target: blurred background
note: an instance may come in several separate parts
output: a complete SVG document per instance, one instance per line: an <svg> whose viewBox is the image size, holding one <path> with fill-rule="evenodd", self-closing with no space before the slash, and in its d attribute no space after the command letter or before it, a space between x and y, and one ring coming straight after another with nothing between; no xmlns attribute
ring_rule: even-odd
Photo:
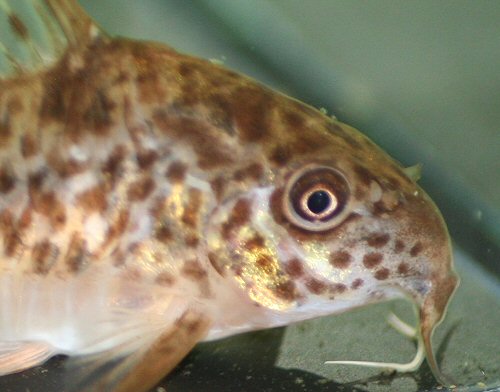
<svg viewBox="0 0 500 392"><path fill-rule="evenodd" d="M413 2L390 0L367 1L359 0L80 0L81 4L111 34L164 42L182 52L220 61L230 68L243 72L279 90L328 112L365 133L404 165L424 164L421 183L442 210L454 241L457 268L462 278L462 284L434 340L441 368L470 390L492 390L500 385L500 18L500 1L427 0ZM388 311L394 311L406 320L412 320L411 307L401 302L393 302L275 330L245 335L199 346L163 384L170 391L417 391L432 390L437 387L426 365L412 375L381 375L378 370L324 365L324 360L347 359L405 362L412 358L415 347L385 324ZM62 369L56 360L49 367L36 370L38 379L56 386ZM30 372L15 381L36 391Z"/></svg>

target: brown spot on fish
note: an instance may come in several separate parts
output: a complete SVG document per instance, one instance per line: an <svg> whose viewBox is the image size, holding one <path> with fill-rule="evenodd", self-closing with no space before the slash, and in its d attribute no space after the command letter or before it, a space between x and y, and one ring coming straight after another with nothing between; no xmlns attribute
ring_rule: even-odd
<svg viewBox="0 0 500 392"><path fill-rule="evenodd" d="M38 193L41 192L43 184L44 181L47 176L47 171L42 169L34 173L30 173L28 176L28 189L29 193L32 198Z"/></svg>
<svg viewBox="0 0 500 392"><path fill-rule="evenodd" d="M182 268L181 273L185 276L191 280L195 281L199 281L206 278L207 274L207 272L201 265L198 261L199 260L190 260L185 262Z"/></svg>
<svg viewBox="0 0 500 392"><path fill-rule="evenodd" d="M409 270L409 266L407 263L403 262L401 262L398 266L397 270L398 274L402 275L404 276L408 274Z"/></svg>
<svg viewBox="0 0 500 392"><path fill-rule="evenodd" d="M289 147L290 146L281 145L277 145L272 151L270 156L270 160L276 164L280 166L283 166L287 164L292 157L292 152Z"/></svg>
<svg viewBox="0 0 500 392"><path fill-rule="evenodd" d="M347 290L347 286L345 284L339 283L336 283L329 285L329 292L332 293L340 294L346 291Z"/></svg>
<svg viewBox="0 0 500 392"><path fill-rule="evenodd" d="M168 287L173 285L175 283L175 279L173 275L167 272L162 272L156 277L155 282L155 283L159 284L159 285Z"/></svg>
<svg viewBox="0 0 500 392"><path fill-rule="evenodd" d="M18 222L18 226L20 230L23 230L27 228L31 225L32 221L32 208L29 206L24 209L24 210L21 215Z"/></svg>
<svg viewBox="0 0 500 392"><path fill-rule="evenodd" d="M191 228L196 228L198 221L198 215L202 204L203 198L202 200L203 195L200 189L196 188L190 188L188 191L188 197L187 204L184 208L184 211L182 215L181 220L185 225Z"/></svg>
<svg viewBox="0 0 500 392"><path fill-rule="evenodd" d="M331 254L329 260L330 263L333 267L343 269L347 268L350 264L352 260L352 257L348 252L344 251L338 251Z"/></svg>
<svg viewBox="0 0 500 392"><path fill-rule="evenodd" d="M277 284L273 291L276 295L279 298L287 301L291 301L295 300L300 297L295 284L295 283L289 280L286 281L281 283Z"/></svg>
<svg viewBox="0 0 500 392"><path fill-rule="evenodd" d="M357 175L359 179L364 185L369 186L371 182L375 180L375 177L371 171L364 167L359 165L354 166L354 170Z"/></svg>
<svg viewBox="0 0 500 392"><path fill-rule="evenodd" d="M363 263L365 267L370 268L370 269L375 267L381 263L383 259L383 255L379 253L367 253L363 258Z"/></svg>
<svg viewBox="0 0 500 392"><path fill-rule="evenodd" d="M319 295L325 292L327 288L327 285L321 281L315 278L311 278L307 280L306 280L305 284L307 288L310 292L314 294Z"/></svg>
<svg viewBox="0 0 500 392"><path fill-rule="evenodd" d="M173 235L171 231L167 225L165 224L161 224L156 227L154 234L155 238L159 241L163 243L167 243L171 241L173 237Z"/></svg>
<svg viewBox="0 0 500 392"><path fill-rule="evenodd" d="M381 199L373 204L373 211L374 215L378 216L382 215L391 211L391 210Z"/></svg>
<svg viewBox="0 0 500 392"><path fill-rule="evenodd" d="M244 243L244 248L251 252L254 251L264 248L265 244L265 240L261 235L257 234L256 234Z"/></svg>
<svg viewBox="0 0 500 392"><path fill-rule="evenodd" d="M194 234L187 234L184 240L186 245L189 247L194 247L198 246L199 242L199 237Z"/></svg>
<svg viewBox="0 0 500 392"><path fill-rule="evenodd" d="M208 121L215 126L225 131L227 135L234 136L235 132L231 115L231 106L230 97L225 93L211 93L205 101L210 111L210 115L208 117Z"/></svg>
<svg viewBox="0 0 500 392"><path fill-rule="evenodd" d="M111 115L112 111L117 107L116 103L110 98L102 90L98 90L91 101L90 107L86 111L83 116L83 119L87 125L88 129L93 133L99 136L106 136L108 133L113 123Z"/></svg>
<svg viewBox="0 0 500 392"><path fill-rule="evenodd" d="M86 248L86 242L83 238L79 233L75 232L72 236L68 248L67 252L64 258L64 261L67 266L69 271L73 273L76 273L80 271L84 268L86 260L88 256L88 252Z"/></svg>
<svg viewBox="0 0 500 392"><path fill-rule="evenodd" d="M411 249L410 251L410 255L413 257L415 257L420 254L423 249L423 246L421 242L417 242Z"/></svg>
<svg viewBox="0 0 500 392"><path fill-rule="evenodd" d="M395 253L398 254L402 252L405 248L405 244L401 239L400 241L399 239L395 241L394 250Z"/></svg>
<svg viewBox="0 0 500 392"><path fill-rule="evenodd" d="M269 274L273 272L272 267L274 263L274 259L271 256L264 254L262 255L261 255L257 258L256 263L257 267L264 271L264 272Z"/></svg>
<svg viewBox="0 0 500 392"><path fill-rule="evenodd" d="M50 192L35 194L32 200L33 204L33 208L39 213L47 217L49 221L54 229L59 229L63 227L66 222L66 213L64 204L58 199L54 192L50 191Z"/></svg>
<svg viewBox="0 0 500 392"><path fill-rule="evenodd" d="M285 264L285 272L292 278L298 278L302 276L303 276L304 272L303 264L299 259L295 258L294 258L290 260Z"/></svg>
<svg viewBox="0 0 500 392"><path fill-rule="evenodd" d="M54 121L64 121L67 113L66 101L66 97L63 96L63 92L67 90L61 86L68 82L68 80L61 81L57 76L57 70L55 73L56 78L47 78L44 88L40 110L41 125L47 122Z"/></svg>
<svg viewBox="0 0 500 392"><path fill-rule="evenodd" d="M176 183L181 183L184 181L187 171L187 165L182 162L178 161L173 161L169 166L167 170L166 176L171 182Z"/></svg>
<svg viewBox="0 0 500 392"><path fill-rule="evenodd" d="M88 169L88 162L82 162L71 159L67 160L59 159L55 157L51 157L53 158L49 158L49 164L58 174L62 178L68 178L85 171Z"/></svg>
<svg viewBox="0 0 500 392"><path fill-rule="evenodd" d="M32 249L32 254L31 259L34 265L34 271L36 274L45 275L49 272L52 266L55 262L59 252L58 248L48 240L44 240L35 244Z"/></svg>
<svg viewBox="0 0 500 392"><path fill-rule="evenodd" d="M390 235L385 233L373 233L368 236L367 241L368 245L375 248L380 248L384 246L388 243L390 239Z"/></svg>
<svg viewBox="0 0 500 392"><path fill-rule="evenodd" d="M357 289L363 285L364 283L363 279L359 278L357 278L352 282L351 287L353 289Z"/></svg>
<svg viewBox="0 0 500 392"><path fill-rule="evenodd" d="M10 116L9 112L6 112L0 119L0 147L7 146L9 141L11 137L11 127Z"/></svg>
<svg viewBox="0 0 500 392"><path fill-rule="evenodd" d="M375 279L380 280L386 280L389 276L390 271L386 268L382 268L378 270L377 270L374 275Z"/></svg>
<svg viewBox="0 0 500 392"><path fill-rule="evenodd" d="M237 130L241 138L245 142L258 142L269 134L269 120L270 114L274 105L274 96L266 89L254 87L246 86L240 88L232 95L231 99L233 103L233 116Z"/></svg>
<svg viewBox="0 0 500 392"><path fill-rule="evenodd" d="M216 177L210 181L210 184L211 188L215 194L215 197L217 201L221 201L224 193L226 183L226 179L222 176L218 176Z"/></svg>
<svg viewBox="0 0 500 392"><path fill-rule="evenodd" d="M295 111L293 111L287 110L289 111L285 111L283 115L283 119L289 129L294 130L303 128L304 126L305 121L304 120L304 116L300 114Z"/></svg>
<svg viewBox="0 0 500 392"><path fill-rule="evenodd" d="M156 186L154 181L150 176L146 176L131 183L128 188L127 192L128 200L132 202L141 201L145 200L148 196L152 193Z"/></svg>
<svg viewBox="0 0 500 392"><path fill-rule="evenodd" d="M16 179L14 175L11 170L7 169L4 165L4 167L0 168L0 193L1 193L5 194L10 192L14 187L16 182Z"/></svg>
<svg viewBox="0 0 500 392"><path fill-rule="evenodd" d="M232 231L238 229L249 221L251 212L250 203L247 199L242 198L237 201L233 207L229 217L228 221L223 224L222 229L222 234L223 238L228 239Z"/></svg>
<svg viewBox="0 0 500 392"><path fill-rule="evenodd" d="M106 209L108 204L107 201L107 192L106 187L101 184L99 184L81 193L77 196L76 201L85 211L89 212L104 212Z"/></svg>
<svg viewBox="0 0 500 392"><path fill-rule="evenodd" d="M4 254L9 257L15 257L18 253L23 245L23 241L21 235L18 230L14 229L9 231L5 231L3 236L4 248Z"/></svg>
<svg viewBox="0 0 500 392"><path fill-rule="evenodd" d="M255 180L259 180L263 174L264 169L262 165L258 163L253 163L243 168L238 170L234 172L233 179L236 181L244 181L247 179Z"/></svg>
<svg viewBox="0 0 500 392"><path fill-rule="evenodd" d="M158 153L154 150L144 150L146 151L141 151L137 153L136 158L139 168L143 170L147 170L155 163L158 158Z"/></svg>
<svg viewBox="0 0 500 392"><path fill-rule="evenodd" d="M21 155L25 158L27 159L36 155L39 149L38 143L34 136L30 134L24 134L20 139L20 145Z"/></svg>
<svg viewBox="0 0 500 392"><path fill-rule="evenodd" d="M210 127L207 123L195 118L184 117L169 113L164 110L158 110L153 114L153 118L159 129L166 135L174 139L187 144L193 149L197 156L199 165L201 169L211 169L215 167L224 166L234 163L234 154L229 146L224 144L219 135L213 134L216 130ZM219 142L217 143L212 142L216 136Z"/></svg>
<svg viewBox="0 0 500 392"><path fill-rule="evenodd" d="M12 213L7 210L3 210L0 215L0 229L3 235L2 234L4 245L4 251L5 255L11 257L15 255L22 245L22 241L21 234L16 227Z"/></svg>
<svg viewBox="0 0 500 392"><path fill-rule="evenodd" d="M127 148L122 145L117 145L113 150L108 158L103 165L101 169L105 177L109 179L111 183L114 183L119 177L122 170L122 164L126 156L127 152Z"/></svg>
<svg viewBox="0 0 500 392"><path fill-rule="evenodd" d="M120 236L126 231L129 221L130 214L127 208L123 208L117 215L113 221L108 228L103 246L103 248L107 246L110 242L114 240Z"/></svg>
<svg viewBox="0 0 500 392"><path fill-rule="evenodd" d="M12 13L8 15L8 18L11 29L15 35L17 35L20 39L25 40L29 39L29 35L27 27L17 15Z"/></svg>
<svg viewBox="0 0 500 392"><path fill-rule="evenodd" d="M195 70L195 68L191 66L192 65L186 62L180 62L177 69L179 74L182 78L188 78L192 76Z"/></svg>

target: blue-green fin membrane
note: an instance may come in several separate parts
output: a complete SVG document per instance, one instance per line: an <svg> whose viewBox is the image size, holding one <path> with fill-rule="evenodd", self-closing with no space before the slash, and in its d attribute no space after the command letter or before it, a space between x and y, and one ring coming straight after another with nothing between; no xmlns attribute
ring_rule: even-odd
<svg viewBox="0 0 500 392"><path fill-rule="evenodd" d="M101 33L98 27L79 5L75 0L0 0L0 80L47 68L59 59L69 47L76 47L87 44Z"/></svg>

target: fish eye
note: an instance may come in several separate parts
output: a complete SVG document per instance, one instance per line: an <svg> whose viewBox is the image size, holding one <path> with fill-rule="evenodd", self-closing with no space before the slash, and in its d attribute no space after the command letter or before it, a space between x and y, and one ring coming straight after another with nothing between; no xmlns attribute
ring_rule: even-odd
<svg viewBox="0 0 500 392"><path fill-rule="evenodd" d="M339 224L346 216L347 211L346 207L349 199L349 187L347 181L341 173L335 169L327 166L309 165L295 172L289 180L285 189L284 206L284 212L286 217L292 224L301 228L313 231L322 231L330 229Z"/></svg>

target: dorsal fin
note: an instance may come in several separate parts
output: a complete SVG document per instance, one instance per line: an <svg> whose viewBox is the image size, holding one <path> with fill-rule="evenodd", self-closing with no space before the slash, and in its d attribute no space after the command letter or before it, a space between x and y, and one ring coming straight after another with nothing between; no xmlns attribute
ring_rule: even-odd
<svg viewBox="0 0 500 392"><path fill-rule="evenodd" d="M69 47L76 47L87 44L102 32L75 0L0 0L0 79L28 72L32 72L48 67L60 58Z"/></svg>

